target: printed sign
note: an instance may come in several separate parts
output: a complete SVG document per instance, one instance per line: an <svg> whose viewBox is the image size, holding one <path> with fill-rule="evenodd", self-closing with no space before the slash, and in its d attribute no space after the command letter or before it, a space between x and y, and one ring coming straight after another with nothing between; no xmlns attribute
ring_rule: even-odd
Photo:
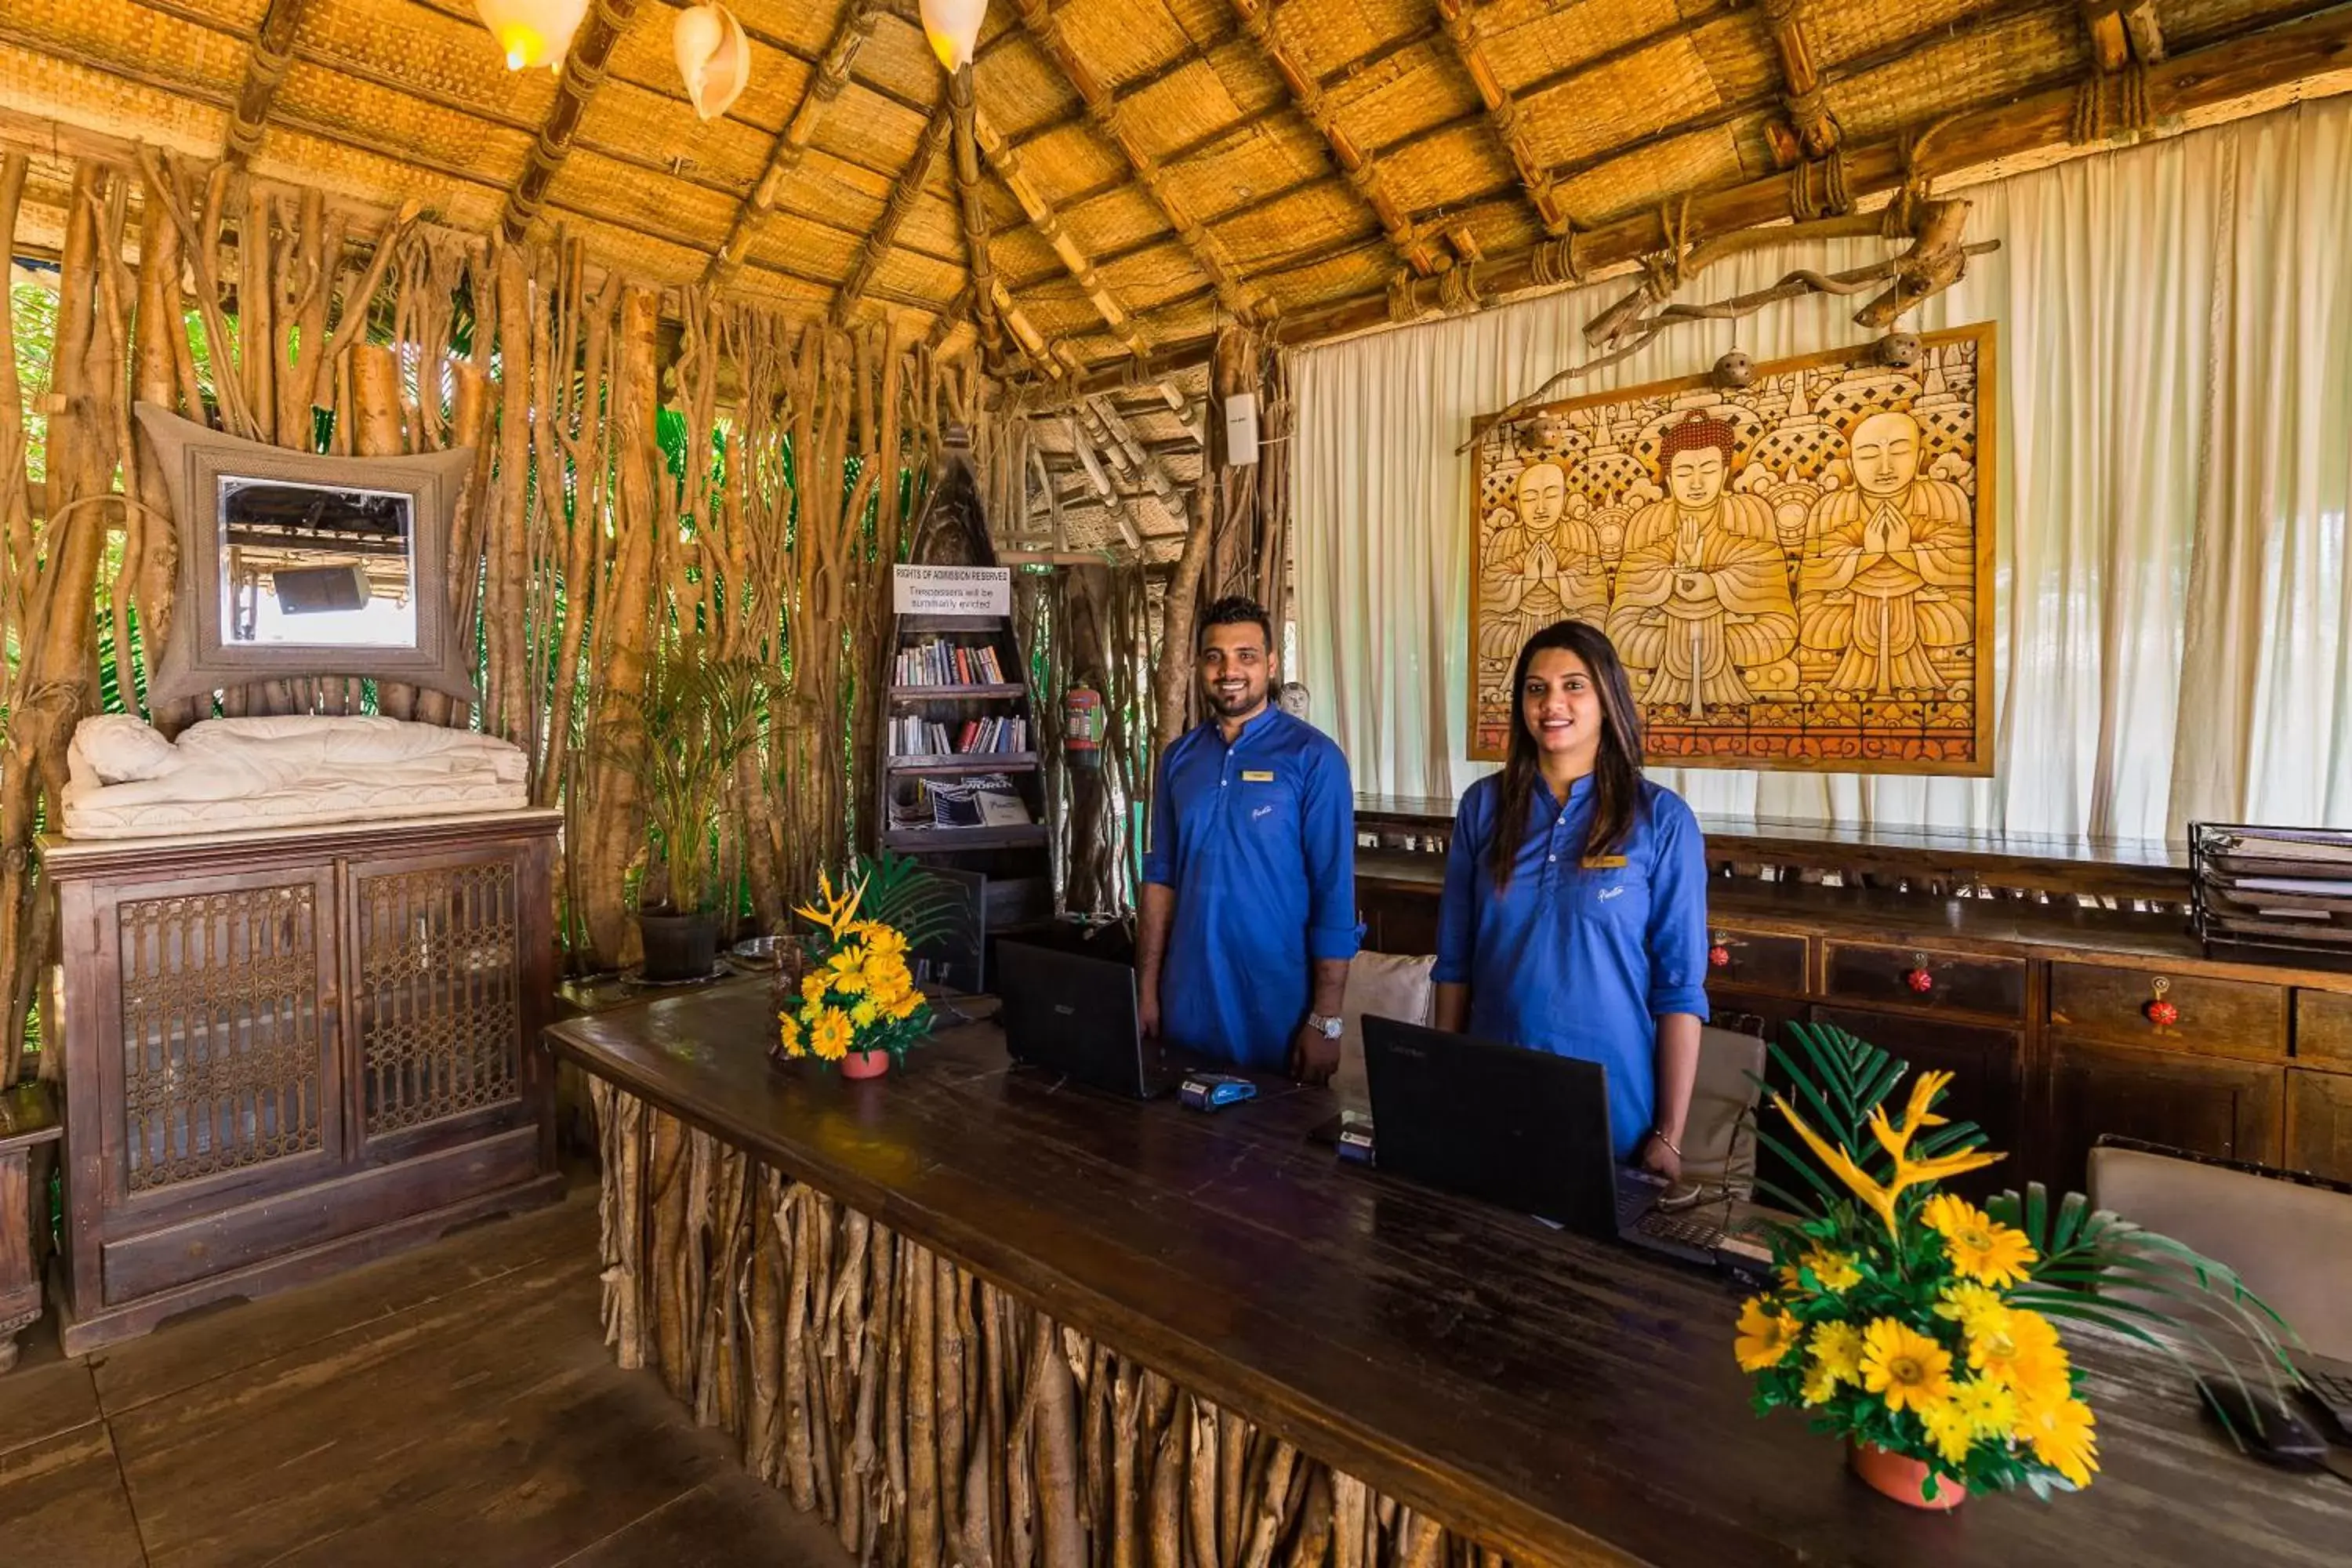
<svg viewBox="0 0 2352 1568"><path fill-rule="evenodd" d="M902 564L894 567L894 605L898 614L1009 616L1013 612L1010 568L969 566L934 566Z"/></svg>

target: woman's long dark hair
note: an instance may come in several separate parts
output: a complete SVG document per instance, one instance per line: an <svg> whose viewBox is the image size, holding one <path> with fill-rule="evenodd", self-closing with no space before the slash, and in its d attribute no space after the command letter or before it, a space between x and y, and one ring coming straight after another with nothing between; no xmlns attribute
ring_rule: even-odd
<svg viewBox="0 0 2352 1568"><path fill-rule="evenodd" d="M1562 648L1580 658L1592 679L1603 719L1601 741L1594 764L1592 812L1580 858L1611 853L1621 846L1631 830L1640 797L1643 747L1641 718L1622 665L1610 639L1601 629L1582 622L1564 619L1533 633L1517 655L1509 689L1513 714L1489 859L1496 892L1507 889L1517 853L1529 831L1530 801L1542 782L1537 742L1524 716L1523 692L1534 655L1541 651Z"/></svg>

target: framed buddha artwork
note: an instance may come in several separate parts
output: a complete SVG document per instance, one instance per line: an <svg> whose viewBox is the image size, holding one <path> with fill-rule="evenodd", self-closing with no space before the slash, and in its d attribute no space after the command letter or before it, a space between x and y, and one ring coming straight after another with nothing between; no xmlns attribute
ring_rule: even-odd
<svg viewBox="0 0 2352 1568"><path fill-rule="evenodd" d="M1513 718L1509 678L1527 636L1558 618L1580 618L1606 629L1623 660L1645 721L1648 760L1664 765L1980 775L1991 773L1995 333L1990 323L1925 335L1911 363L1885 363L1875 344L1758 365L1744 387L1703 375L1542 405L1480 421L1474 447L1470 756L1500 760Z"/></svg>

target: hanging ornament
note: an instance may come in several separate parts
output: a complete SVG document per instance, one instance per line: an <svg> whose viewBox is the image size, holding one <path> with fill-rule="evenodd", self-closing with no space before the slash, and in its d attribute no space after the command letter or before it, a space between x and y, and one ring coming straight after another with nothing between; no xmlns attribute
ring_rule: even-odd
<svg viewBox="0 0 2352 1568"><path fill-rule="evenodd" d="M509 71L541 66L559 73L573 37L589 9L589 0L475 0L478 16L504 52Z"/></svg>
<svg viewBox="0 0 2352 1568"><path fill-rule="evenodd" d="M735 16L723 5L703 3L680 11L673 26L674 55L688 98L700 120L707 121L723 115L747 86L751 61L744 32Z"/></svg>
<svg viewBox="0 0 2352 1568"><path fill-rule="evenodd" d="M944 68L952 73L971 64L986 11L986 0L919 0L919 13L925 35Z"/></svg>

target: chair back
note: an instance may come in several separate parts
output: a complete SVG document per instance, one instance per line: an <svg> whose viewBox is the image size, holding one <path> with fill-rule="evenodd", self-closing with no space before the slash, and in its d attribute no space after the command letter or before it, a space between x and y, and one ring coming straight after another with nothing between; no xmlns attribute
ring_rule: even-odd
<svg viewBox="0 0 2352 1568"><path fill-rule="evenodd" d="M1759 1092L1756 1079L1764 1072L1766 1042L1758 1035L1709 1025L1701 1026L1698 1067L1682 1143L1684 1177L1705 1187L1722 1189L1743 1200L1752 1196L1756 1179L1757 1142L1754 1113Z"/></svg>

